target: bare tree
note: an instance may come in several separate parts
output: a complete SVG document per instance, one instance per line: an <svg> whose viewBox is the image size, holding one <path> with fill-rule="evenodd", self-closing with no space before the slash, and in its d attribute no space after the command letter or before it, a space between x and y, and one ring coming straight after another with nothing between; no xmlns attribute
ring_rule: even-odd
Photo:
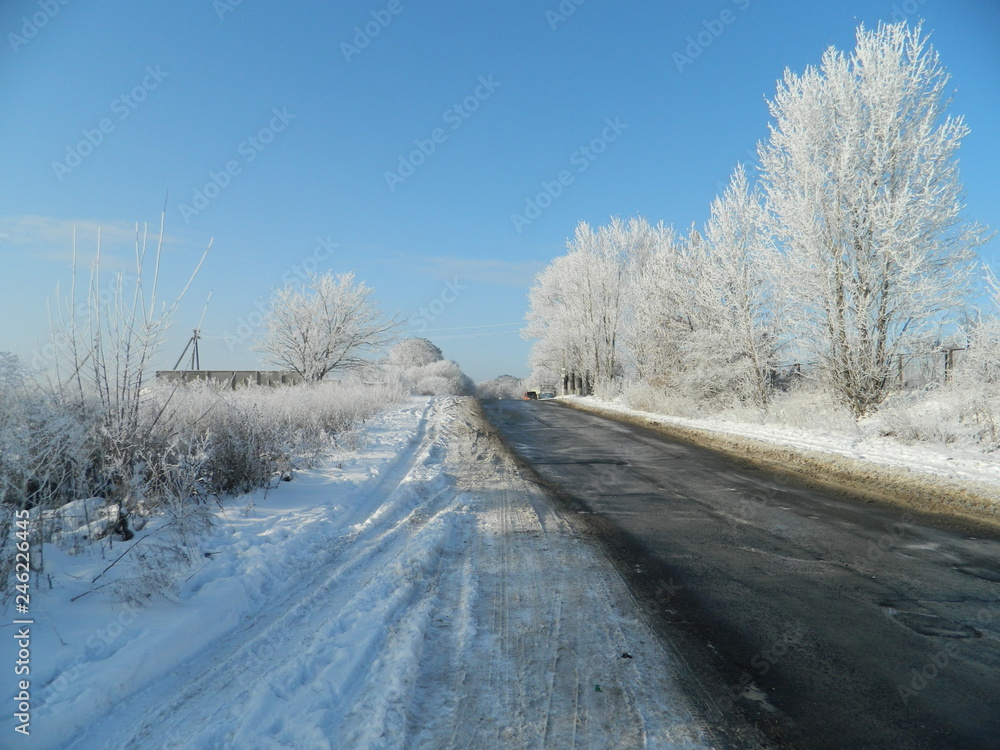
<svg viewBox="0 0 1000 750"><path fill-rule="evenodd" d="M371 297L373 291L362 282L355 284L353 273L335 274L328 272L322 275L310 274L308 281L300 286L289 284L275 292L264 320L265 335L256 348L267 355L271 363L293 370L308 381L320 381L333 371L353 369L366 364L366 355L390 343L398 321L381 314Z"/></svg>
<svg viewBox="0 0 1000 750"><path fill-rule="evenodd" d="M984 241L984 230L961 219L962 195L956 152L968 129L961 118L945 117L947 74L921 31L902 23L858 30L856 48L849 56L830 47L819 66L799 75L787 70L769 109L774 119L768 141L759 148L765 188L777 236L783 245L786 291L803 346L810 349L838 396L860 417L885 399L891 360L930 324L940 324L965 303L973 270L973 248Z"/></svg>

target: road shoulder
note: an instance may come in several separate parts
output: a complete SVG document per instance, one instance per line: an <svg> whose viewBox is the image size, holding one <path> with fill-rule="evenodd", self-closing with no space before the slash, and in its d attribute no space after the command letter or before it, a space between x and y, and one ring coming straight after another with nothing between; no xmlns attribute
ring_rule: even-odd
<svg viewBox="0 0 1000 750"><path fill-rule="evenodd" d="M782 475L813 488L829 491L864 502L880 502L904 507L935 516L942 527L960 529L988 527L994 533L1000 531L1000 487L982 482L947 478L901 466L891 466L840 455L768 442L760 439L671 423L668 418L650 413L626 412L577 398L557 399L561 405L653 430L674 439L714 451L744 464Z"/></svg>

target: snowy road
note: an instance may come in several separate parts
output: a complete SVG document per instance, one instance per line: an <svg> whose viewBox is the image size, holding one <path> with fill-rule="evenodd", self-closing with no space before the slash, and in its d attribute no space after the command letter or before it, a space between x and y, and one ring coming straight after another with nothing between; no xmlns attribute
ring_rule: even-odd
<svg viewBox="0 0 1000 750"><path fill-rule="evenodd" d="M666 439L661 433L545 402L494 402L486 412L543 482L562 493L565 508L576 513L622 562L636 591L656 599L655 581L671 580L676 590L667 607L659 607L661 628L703 672L703 683L720 682L733 711L753 717L776 742L802 748L996 748L1000 730L1000 539L997 529L963 521L948 523L899 507L863 502L818 492L707 451Z"/></svg>
<svg viewBox="0 0 1000 750"><path fill-rule="evenodd" d="M545 492L523 479L495 436L486 429L476 402L467 399L421 399L390 411L368 424L358 452L345 452L322 468L230 504L198 543L197 565L176 571L176 594L125 611L107 587L70 601L91 588L90 581L108 563L94 551L51 557L52 591L38 598L34 651L31 737L15 734L8 717L0 725L3 748L242 748L693 748L722 746L717 730L695 712L680 686L686 667L652 632L614 568L553 509ZM129 587L128 565L139 549L113 569Z"/></svg>

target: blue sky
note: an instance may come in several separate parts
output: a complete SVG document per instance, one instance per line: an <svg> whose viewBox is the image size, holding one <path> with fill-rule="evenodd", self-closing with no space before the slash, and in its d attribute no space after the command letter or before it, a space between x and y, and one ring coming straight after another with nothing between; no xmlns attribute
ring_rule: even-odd
<svg viewBox="0 0 1000 750"><path fill-rule="evenodd" d="M47 308L58 283L68 284L73 226L82 258L93 255L98 225L103 227L106 268L127 268L135 222L156 224L168 199L162 295L178 293L211 237L215 244L177 316L160 364L171 367L212 295L203 324L203 368L262 367L261 356L249 350L258 307L276 286L306 269L352 271L376 291L381 307L408 320L402 332L430 337L477 381L505 373L525 375L529 344L518 337L532 276L562 251L578 220L601 224L614 215L641 215L683 227L706 220L711 199L767 132L767 102L786 66L798 71L817 62L827 46L851 49L857 24L920 17L953 77L952 113L964 115L972 131L959 151L970 218L1000 228L1000 5L989 0L856 1L726 0L675 3L592 0L487 3L375 0L334 4L224 0L123 1L9 0L0 10L0 347L35 362L48 333ZM981 251L995 268L1000 240Z"/></svg>

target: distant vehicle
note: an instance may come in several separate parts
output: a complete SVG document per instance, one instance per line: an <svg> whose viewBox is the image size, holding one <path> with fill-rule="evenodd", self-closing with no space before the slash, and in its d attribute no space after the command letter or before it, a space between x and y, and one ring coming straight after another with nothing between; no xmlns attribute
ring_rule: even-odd
<svg viewBox="0 0 1000 750"><path fill-rule="evenodd" d="M529 391L524 394L524 400L537 400L538 396L537 392L533 391Z"/></svg>
<svg viewBox="0 0 1000 750"><path fill-rule="evenodd" d="M550 391L546 391L538 394L538 399L548 399L555 398L556 395L555 392Z"/></svg>

